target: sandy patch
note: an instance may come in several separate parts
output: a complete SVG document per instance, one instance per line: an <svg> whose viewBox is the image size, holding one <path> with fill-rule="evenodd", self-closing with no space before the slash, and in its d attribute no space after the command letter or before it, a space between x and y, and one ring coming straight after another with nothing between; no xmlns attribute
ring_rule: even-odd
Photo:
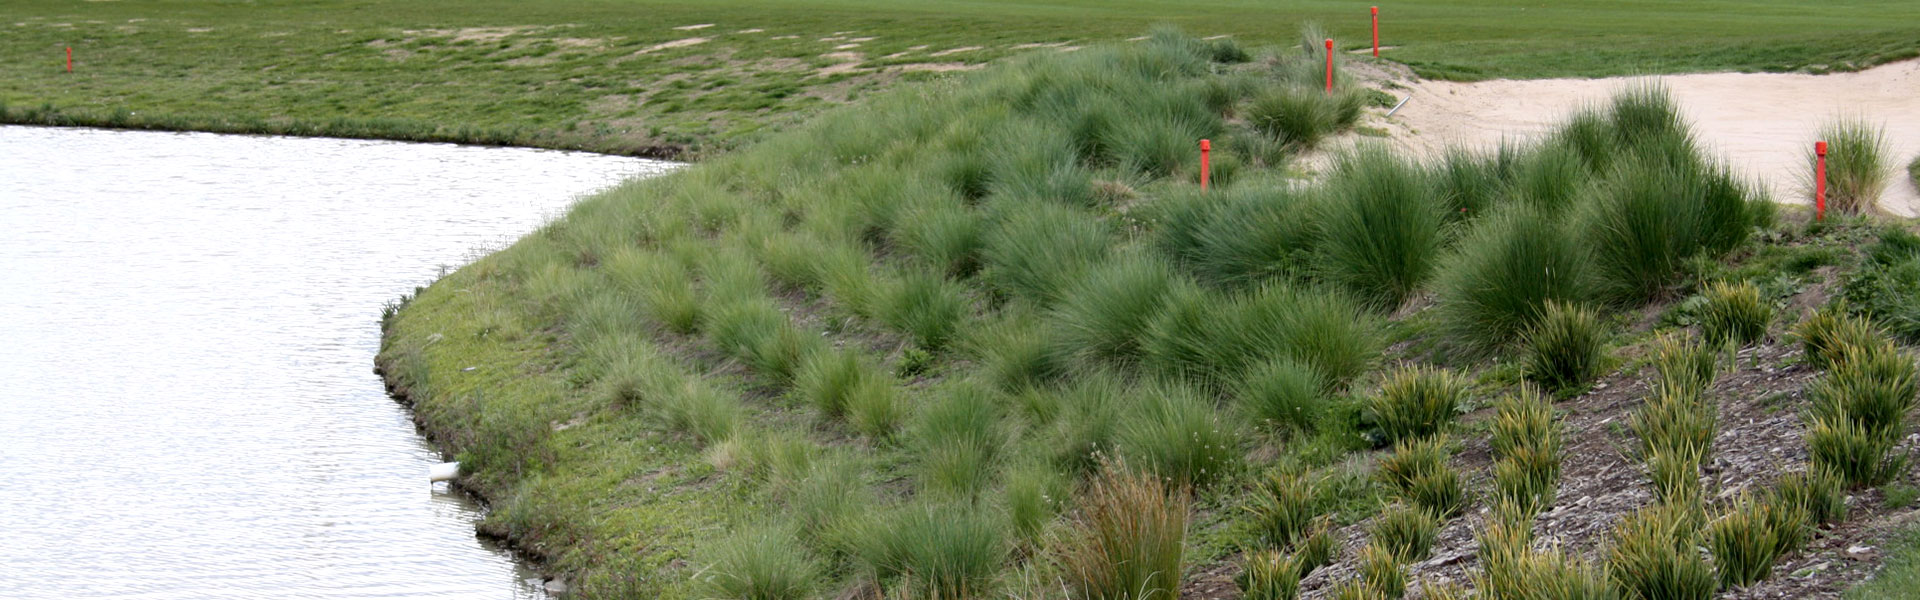
<svg viewBox="0 0 1920 600"><path fill-rule="evenodd" d="M819 55L823 58L843 60L859 61L863 59L863 54L856 52L832 52Z"/></svg>
<svg viewBox="0 0 1920 600"><path fill-rule="evenodd" d="M858 70L860 62L850 62L840 63L821 68L816 71L814 76L828 76L854 72Z"/></svg>
<svg viewBox="0 0 1920 600"><path fill-rule="evenodd" d="M1371 47L1366 47L1347 51L1348 54L1361 55L1369 54L1373 51ZM1400 46L1381 46L1379 49L1384 52L1390 50L1398 49Z"/></svg>
<svg viewBox="0 0 1920 600"><path fill-rule="evenodd" d="M707 23L705 24L697 24L673 27L674 30L687 31L693 31L712 27L715 25L711 23Z"/></svg>
<svg viewBox="0 0 1920 600"><path fill-rule="evenodd" d="M607 44L608 40L601 38L557 38L552 41L561 48L598 48Z"/></svg>
<svg viewBox="0 0 1920 600"><path fill-rule="evenodd" d="M768 39L777 40L782 40L797 39L800 37L796 35L784 35L780 36L774 36Z"/></svg>
<svg viewBox="0 0 1920 600"><path fill-rule="evenodd" d="M930 53L929 56L938 57L980 50L984 48L978 46L963 46Z"/></svg>
<svg viewBox="0 0 1920 600"><path fill-rule="evenodd" d="M848 43L846 44L842 44L834 47L835 50L848 50L858 48L862 45L858 43Z"/></svg>
<svg viewBox="0 0 1920 600"><path fill-rule="evenodd" d="M857 37L855 38L851 38L846 41L856 43L862 43L872 41L878 38L876 37Z"/></svg>
<svg viewBox="0 0 1920 600"><path fill-rule="evenodd" d="M758 28L752 28L748 29L739 30L734 32L736 34L746 34L761 33L765 30Z"/></svg>
<svg viewBox="0 0 1920 600"><path fill-rule="evenodd" d="M888 66L885 70L889 72L948 72L977 70L985 67L985 64L971 64L954 62L946 63L918 63Z"/></svg>
<svg viewBox="0 0 1920 600"><path fill-rule="evenodd" d="M189 33L209 33L215 30L212 28L187 28L185 31Z"/></svg>
<svg viewBox="0 0 1920 600"><path fill-rule="evenodd" d="M663 50L686 47L701 44L710 41L710 38L698 37L687 38L656 44L635 52L633 56L644 55Z"/></svg>
<svg viewBox="0 0 1920 600"><path fill-rule="evenodd" d="M1043 48L1059 48L1068 46L1068 42L1054 42L1050 43L1025 43L1009 46L1010 49L1017 50L1021 50Z"/></svg>
<svg viewBox="0 0 1920 600"><path fill-rule="evenodd" d="M1127 38L1126 41L1133 42L1144 41L1150 38L1147 36L1138 36L1136 37Z"/></svg>
<svg viewBox="0 0 1920 600"><path fill-rule="evenodd" d="M1605 101L1612 93L1639 82L1658 82L1670 89L1703 145L1726 159L1741 174L1764 185L1780 203L1810 203L1799 181L1804 158L1821 124L1837 116L1860 117L1884 125L1895 169L1880 202L1883 209L1905 217L1920 213L1920 193L1905 176L1904 168L1920 150L1920 84L1920 60L1908 60L1858 72L1825 75L1712 73L1638 78L1504 80L1464 83L1437 81L1406 82L1410 90L1393 90L1394 95L1412 98L1390 121L1393 143L1436 157L1448 144L1489 149L1503 141L1536 139L1579 108Z"/></svg>
<svg viewBox="0 0 1920 600"><path fill-rule="evenodd" d="M436 29L402 30L403 34L420 37L451 37L453 42L489 42L498 41L512 35L536 31L543 28L534 26L504 26L502 27L481 27L450 29Z"/></svg>
<svg viewBox="0 0 1920 600"><path fill-rule="evenodd" d="M1228 34L1224 34L1220 35L1217 35L1200 38L1203 40L1207 40L1209 41L1213 40L1226 39L1232 36Z"/></svg>

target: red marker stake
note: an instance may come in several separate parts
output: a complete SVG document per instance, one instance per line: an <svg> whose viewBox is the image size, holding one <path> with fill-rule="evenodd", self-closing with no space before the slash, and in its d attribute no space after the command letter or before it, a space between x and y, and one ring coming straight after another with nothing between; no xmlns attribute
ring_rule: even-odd
<svg viewBox="0 0 1920 600"><path fill-rule="evenodd" d="M66 70L69 74L73 71L72 50L69 45L66 49Z"/></svg>
<svg viewBox="0 0 1920 600"><path fill-rule="evenodd" d="M1330 94L1333 87L1333 52L1334 42L1331 38L1325 40L1326 56L1326 93Z"/></svg>
<svg viewBox="0 0 1920 600"><path fill-rule="evenodd" d="M1823 221L1826 207L1826 168L1828 145L1827 141L1817 141L1815 145L1816 159L1815 187L1816 220Z"/></svg>
<svg viewBox="0 0 1920 600"><path fill-rule="evenodd" d="M1376 59L1379 55L1379 29L1378 20L1379 8L1376 6L1371 7L1372 23L1373 49L1373 55Z"/></svg>
<svg viewBox="0 0 1920 600"><path fill-rule="evenodd" d="M1210 151L1211 147L1210 140L1206 139L1202 139L1199 143L1200 151L1200 186L1203 191L1208 190L1210 175Z"/></svg>

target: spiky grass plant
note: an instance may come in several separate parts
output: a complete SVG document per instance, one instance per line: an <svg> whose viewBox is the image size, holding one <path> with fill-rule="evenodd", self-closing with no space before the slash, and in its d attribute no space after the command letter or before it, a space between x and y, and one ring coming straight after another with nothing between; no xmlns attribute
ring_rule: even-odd
<svg viewBox="0 0 1920 600"><path fill-rule="evenodd" d="M1881 193L1892 179L1894 171L1892 153L1883 127L1862 118L1843 118L1826 122L1819 130L1820 139L1828 142L1827 171L1827 205L1829 209L1846 214L1869 214L1877 209ZM1812 195L1812 178L1817 157L1810 149L1805 156L1808 197Z"/></svg>
<svg viewBox="0 0 1920 600"><path fill-rule="evenodd" d="M1725 513L1707 525L1705 536L1722 587L1745 586L1764 579L1771 573L1773 563L1784 553L1797 547L1805 532L1804 515L1761 501L1750 495L1743 495L1731 504Z"/></svg>
<svg viewBox="0 0 1920 600"><path fill-rule="evenodd" d="M1305 148L1315 147L1328 136L1343 128L1341 99L1329 96L1321 91L1297 86L1280 86L1269 89L1256 97L1248 109L1246 117L1257 129L1286 143Z"/></svg>
<svg viewBox="0 0 1920 600"><path fill-rule="evenodd" d="M1812 468L1808 470L1784 475L1771 491L1769 503L1805 514L1809 525L1822 525L1843 520L1847 512L1845 482L1829 470L1821 468Z"/></svg>
<svg viewBox="0 0 1920 600"><path fill-rule="evenodd" d="M1091 482L1078 504L1080 508L1072 527L1054 550L1053 558L1069 591L1078 598L1146 600L1177 597L1183 568L1183 546L1189 513L1187 490L1167 487L1158 477L1141 474L1120 465L1111 465Z"/></svg>
<svg viewBox="0 0 1920 600"><path fill-rule="evenodd" d="M1406 441L1396 444L1392 452L1382 457L1377 465L1376 476L1398 496L1442 518L1454 516L1464 509L1466 502L1466 489L1460 473L1448 464L1447 441L1438 437Z"/></svg>
<svg viewBox="0 0 1920 600"><path fill-rule="evenodd" d="M1453 343L1482 355L1503 349L1536 324L1549 302L1578 303L1592 296L1588 252L1563 224L1563 220L1541 210L1513 207L1486 216L1477 221L1438 268L1434 282L1444 329Z"/></svg>
<svg viewBox="0 0 1920 600"><path fill-rule="evenodd" d="M1288 358L1278 358L1263 363L1249 371L1236 390L1235 398L1241 410L1255 422L1264 423L1285 431L1307 433L1315 430L1317 421L1323 416L1329 401L1323 394L1324 384L1318 373L1304 363Z"/></svg>
<svg viewBox="0 0 1920 600"><path fill-rule="evenodd" d="M1496 405L1496 412L1491 422L1490 446L1496 458L1493 470L1495 490L1491 502L1497 505L1508 503L1531 515L1539 513L1551 505L1555 498L1560 465L1562 442L1553 420L1551 404L1537 392L1523 387L1519 392L1503 397Z"/></svg>
<svg viewBox="0 0 1920 600"><path fill-rule="evenodd" d="M1327 185L1328 201L1322 204L1320 255L1318 259L1318 274L1383 313L1395 310L1425 284L1434 271L1442 241L1443 209L1423 169L1377 146L1369 146L1343 156L1332 170Z"/></svg>
<svg viewBox="0 0 1920 600"><path fill-rule="evenodd" d="M1640 509L1617 522L1612 533L1612 542L1606 550L1606 570L1625 597L1649 600L1705 600L1712 597L1717 587L1717 580L1712 568L1698 551L1699 541L1698 525L1685 508L1659 504Z"/></svg>
<svg viewBox="0 0 1920 600"><path fill-rule="evenodd" d="M1525 333L1526 350L1524 367L1528 378L1556 394L1570 394L1582 390L1600 375L1607 358L1607 328L1598 314L1586 307L1549 301L1544 306L1539 318Z"/></svg>
<svg viewBox="0 0 1920 600"><path fill-rule="evenodd" d="M950 385L920 414L907 438L920 463L920 483L928 489L957 498L971 498L985 488L1005 443L1005 436L995 397L988 391L970 383Z"/></svg>
<svg viewBox="0 0 1920 600"><path fill-rule="evenodd" d="M1269 547L1283 549L1290 547L1303 535L1307 533L1314 520L1320 516L1316 481L1310 474L1288 471L1278 471L1269 474L1260 481L1246 509L1252 521L1252 525L1262 542Z"/></svg>
<svg viewBox="0 0 1920 600"><path fill-rule="evenodd" d="M1676 332L1663 335L1656 339L1652 349L1652 363L1655 369L1655 378L1651 387L1656 395L1683 398L1696 398L1702 395L1711 387L1718 375L1721 365L1720 345L1702 342L1683 333Z"/></svg>
<svg viewBox="0 0 1920 600"><path fill-rule="evenodd" d="M1659 393L1646 399L1643 405L1630 416L1629 425L1639 438L1642 455L1649 456L1660 451L1674 451L1697 457L1704 457L1714 436L1716 416L1713 407L1697 397L1670 393Z"/></svg>
<svg viewBox="0 0 1920 600"><path fill-rule="evenodd" d="M923 264L947 275L961 277L972 275L979 267L979 254L984 226L983 221L977 213L959 201L946 202L928 202L904 213L896 220L893 239Z"/></svg>
<svg viewBox="0 0 1920 600"><path fill-rule="evenodd" d="M1401 504L1390 507L1379 514L1369 529L1370 543L1386 550L1400 563L1410 563L1422 561L1428 556L1438 536L1442 520L1423 509Z"/></svg>
<svg viewBox="0 0 1920 600"><path fill-rule="evenodd" d="M795 534L789 527L759 526L734 535L719 543L712 552L712 558L700 581L710 598L745 600L802 600L809 598L823 570L821 565L804 546L798 544Z"/></svg>
<svg viewBox="0 0 1920 600"><path fill-rule="evenodd" d="M851 387L845 401L845 413L849 423L858 431L872 438L881 439L891 438L906 414L905 407L901 404L900 392L894 382L879 378L865 379Z"/></svg>
<svg viewBox="0 0 1920 600"><path fill-rule="evenodd" d="M1065 286L1077 280L1087 268L1104 257L1109 245L1109 231L1096 217L1055 203L1028 201L995 204L1003 221L986 234L982 253L983 263L982 278L1001 293L1045 303L1056 300Z"/></svg>
<svg viewBox="0 0 1920 600"><path fill-rule="evenodd" d="M1698 317L1703 339L1713 342L1731 342L1743 346L1759 341L1764 336L1773 317L1773 306L1761 298L1758 287L1748 280L1737 283L1715 282L1708 285L1702 294L1705 301L1699 309Z"/></svg>
<svg viewBox="0 0 1920 600"><path fill-rule="evenodd" d="M1488 520L1480 531L1476 532L1482 569L1471 577L1481 597L1498 599L1561 600L1616 600L1619 596L1602 569L1580 558L1566 554L1557 548L1537 552L1531 548L1531 534L1526 523L1516 523L1494 518Z"/></svg>
<svg viewBox="0 0 1920 600"><path fill-rule="evenodd" d="M1246 600L1294 600L1299 596L1301 578L1300 571L1291 557L1279 551L1269 549L1246 552L1241 574L1236 577L1236 582Z"/></svg>
<svg viewBox="0 0 1920 600"><path fill-rule="evenodd" d="M1211 193L1217 200L1188 218L1192 223L1168 222L1156 241L1162 249L1178 257L1204 282L1228 288L1244 288L1284 276L1304 273L1317 235L1313 197L1283 188L1243 186Z"/></svg>
<svg viewBox="0 0 1920 600"><path fill-rule="evenodd" d="M1142 344L1147 364L1165 373L1176 374L1196 381L1228 385L1239 380L1247 369L1275 357L1291 358L1312 367L1320 374L1328 392L1338 391L1377 362L1382 344L1380 319L1363 311L1344 295L1275 282L1238 297L1191 289L1173 295L1163 313L1153 321Z"/></svg>
<svg viewBox="0 0 1920 600"><path fill-rule="evenodd" d="M1332 535L1334 525L1331 516L1323 515L1312 524L1305 538L1299 541L1291 557L1295 567L1299 569L1300 577L1304 578L1315 570L1328 565L1334 561L1338 549Z"/></svg>
<svg viewBox="0 0 1920 600"><path fill-rule="evenodd" d="M1000 524L988 511L963 504L922 504L903 507L871 521L861 529L856 548L858 558L879 580L901 582L923 597L968 598L987 596L993 575L1001 570L1009 549Z"/></svg>
<svg viewBox="0 0 1920 600"><path fill-rule="evenodd" d="M1420 366L1399 369L1385 376L1378 394L1368 400L1366 410L1386 441L1390 443L1430 437L1443 432L1450 426L1467 394L1467 381L1450 371Z"/></svg>
<svg viewBox="0 0 1920 600"><path fill-rule="evenodd" d="M1190 387L1182 383L1161 381L1152 384L1144 405L1122 423L1118 440L1121 452L1132 464L1182 486L1204 487L1228 475L1238 467L1241 456L1238 430L1231 422L1223 421L1207 400Z"/></svg>
<svg viewBox="0 0 1920 600"><path fill-rule="evenodd" d="M1360 550L1358 560L1359 581L1374 594L1382 598L1401 598L1405 593L1407 582L1407 576L1394 552L1382 545L1369 543Z"/></svg>
<svg viewBox="0 0 1920 600"><path fill-rule="evenodd" d="M864 361L859 353L844 351L820 351L809 357L796 374L794 391L799 397L819 410L824 416L837 418L844 415L850 399L859 388L882 376L876 368Z"/></svg>
<svg viewBox="0 0 1920 600"><path fill-rule="evenodd" d="M1821 310L1794 326L1790 332L1792 337L1800 343L1808 363L1816 368L1828 368L1843 358L1850 351L1879 345L1885 336L1873 323L1864 318L1848 315L1836 308L1829 307Z"/></svg>
<svg viewBox="0 0 1920 600"><path fill-rule="evenodd" d="M1138 353L1140 339L1174 287L1182 283L1163 262L1146 254L1129 254L1118 257L1092 269L1079 281L1067 289L1056 308L1052 319L1056 326L1054 338L1062 347L1062 353L1078 354L1088 359L1124 363L1132 361Z"/></svg>
<svg viewBox="0 0 1920 600"><path fill-rule="evenodd" d="M1876 435L1893 438L1903 437L1905 430L1905 423L1920 396L1920 383L1916 376L1916 364L1913 356L1900 351L1890 342L1882 342L1878 345L1848 348L1842 359L1806 389L1810 399L1809 414L1813 420L1847 419Z"/></svg>
<svg viewBox="0 0 1920 600"><path fill-rule="evenodd" d="M1904 470L1906 457L1891 454L1899 440L1875 432L1848 418L1816 418L1810 422L1805 435L1812 467L1832 472L1850 487L1858 489L1880 484L1890 480Z"/></svg>

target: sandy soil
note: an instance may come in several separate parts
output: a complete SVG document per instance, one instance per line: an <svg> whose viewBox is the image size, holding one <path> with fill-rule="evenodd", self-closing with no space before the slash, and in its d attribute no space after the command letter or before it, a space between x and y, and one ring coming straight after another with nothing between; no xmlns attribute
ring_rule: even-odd
<svg viewBox="0 0 1920 600"><path fill-rule="evenodd" d="M1920 193L1906 177L1904 167L1920 150L1920 60L1908 60L1859 72L1825 75L1715 73L1637 78L1498 80L1469 83L1411 80L1397 82L1409 89L1388 91L1411 100L1385 124L1396 142L1432 157L1449 144L1492 149L1504 139L1533 139L1582 106L1604 101L1612 92L1643 81L1657 81L1671 89L1701 140L1746 175L1765 184L1779 202L1811 203L1800 181L1804 158L1822 122L1836 116L1861 116L1883 124L1897 164L1881 200L1884 211L1905 216L1920 214Z"/></svg>

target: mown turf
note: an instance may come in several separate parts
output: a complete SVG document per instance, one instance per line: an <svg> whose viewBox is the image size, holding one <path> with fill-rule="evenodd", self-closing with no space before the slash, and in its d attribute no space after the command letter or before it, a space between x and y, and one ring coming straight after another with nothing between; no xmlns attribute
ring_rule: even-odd
<svg viewBox="0 0 1920 600"><path fill-rule="evenodd" d="M500 143L654 155L735 147L828 106L856 100L901 79L939 77L926 66L969 67L1026 50L1022 44L1084 45L1132 38L1155 23L1170 22L1203 36L1231 35L1247 44L1291 44L1302 21L1319 21L1344 50L1367 44L1367 6L1329 0L1294 2L1123 0L1010 1L784 0L563 0L532 2L446 0L350 2L338 0L213 3L179 0L108 2L0 1L0 121ZM1920 54L1920 5L1860 0L1818 3L1777 0L1571 2L1412 0L1382 5L1384 55L1430 76L1453 78L1588 76L1720 70L1852 69ZM75 49L76 72L63 74L64 47ZM697 38L706 42L669 48L661 45Z"/></svg>

